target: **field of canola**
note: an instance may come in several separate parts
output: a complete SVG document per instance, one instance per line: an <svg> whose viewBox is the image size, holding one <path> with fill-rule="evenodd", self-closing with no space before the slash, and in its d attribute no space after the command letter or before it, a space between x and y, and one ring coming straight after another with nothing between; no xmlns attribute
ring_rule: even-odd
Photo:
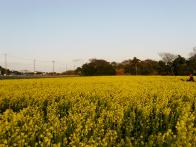
<svg viewBox="0 0 196 147"><path fill-rule="evenodd" d="M59 78L37 79L9 80L0 80L0 145L3 146L93 146L178 146L196 146L196 83L192 82L184 82L179 79L186 77L137 76L117 76L115 77L79 77Z"/></svg>

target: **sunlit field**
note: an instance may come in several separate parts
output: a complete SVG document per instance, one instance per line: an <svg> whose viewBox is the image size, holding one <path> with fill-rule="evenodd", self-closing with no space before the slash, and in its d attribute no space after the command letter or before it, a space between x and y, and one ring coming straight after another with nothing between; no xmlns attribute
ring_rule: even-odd
<svg viewBox="0 0 196 147"><path fill-rule="evenodd" d="M183 146L196 146L196 83L181 81L181 79L186 79L186 77L172 77L150 76L115 76L113 77L77 77L57 78L35 79L0 80L0 145L17 146L50 146L54 145L61 146L126 146L140 146L144 145L149 146L162 146L166 145Z"/></svg>

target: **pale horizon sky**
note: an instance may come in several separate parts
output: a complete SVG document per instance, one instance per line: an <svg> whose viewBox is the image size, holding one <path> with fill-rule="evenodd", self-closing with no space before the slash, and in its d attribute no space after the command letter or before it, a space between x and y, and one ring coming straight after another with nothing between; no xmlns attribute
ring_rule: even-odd
<svg viewBox="0 0 196 147"><path fill-rule="evenodd" d="M0 66L4 64L3 54L8 53L8 67L18 69L32 69L32 59L42 60L37 62L37 69L40 70L50 71L52 63L49 61L56 60L56 70L61 71L65 70L65 65L69 66L70 69L77 65L84 63L90 58L100 58L112 61L120 61L131 58L135 56L141 59L159 59L158 53L163 52L168 52L181 55L187 57L196 44L196 21L195 17L196 11L196 0L105 0L19 0L0 0ZM78 63L73 61L79 59Z"/></svg>

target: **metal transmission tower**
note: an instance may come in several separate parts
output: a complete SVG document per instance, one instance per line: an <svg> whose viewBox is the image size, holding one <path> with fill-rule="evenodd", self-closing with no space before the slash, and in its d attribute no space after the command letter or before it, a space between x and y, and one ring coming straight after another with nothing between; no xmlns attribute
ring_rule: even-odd
<svg viewBox="0 0 196 147"><path fill-rule="evenodd" d="M54 60L52 61L53 67L53 74L55 71L55 61Z"/></svg>

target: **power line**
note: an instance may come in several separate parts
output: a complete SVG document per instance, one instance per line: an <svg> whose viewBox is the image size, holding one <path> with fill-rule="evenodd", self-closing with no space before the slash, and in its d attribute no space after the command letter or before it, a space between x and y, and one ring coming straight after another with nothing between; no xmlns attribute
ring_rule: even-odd
<svg viewBox="0 0 196 147"><path fill-rule="evenodd" d="M8 56L13 58L22 59L20 60L25 60L28 61L26 60L31 61L34 59L27 58L16 56L10 55L10 54Z"/></svg>
<svg viewBox="0 0 196 147"><path fill-rule="evenodd" d="M52 72L54 73L55 71L56 70L60 72L66 71L70 69L71 67L75 69L76 65L79 61L79 59L70 61L66 63L65 61L53 60L52 61L52 71L51 70L51 60L46 60L31 58L21 57L10 54L4 53L0 53L3 57L2 63L5 67L5 69L8 69L8 61L9 63L9 69L12 70L28 70L34 72L38 71L38 70L47 72L51 71Z"/></svg>
<svg viewBox="0 0 196 147"><path fill-rule="evenodd" d="M8 56L13 58L17 58L18 59L31 61L35 59L32 58L20 57L19 56L11 55L9 54ZM49 60L38 60L36 61L45 62L52 62Z"/></svg>

